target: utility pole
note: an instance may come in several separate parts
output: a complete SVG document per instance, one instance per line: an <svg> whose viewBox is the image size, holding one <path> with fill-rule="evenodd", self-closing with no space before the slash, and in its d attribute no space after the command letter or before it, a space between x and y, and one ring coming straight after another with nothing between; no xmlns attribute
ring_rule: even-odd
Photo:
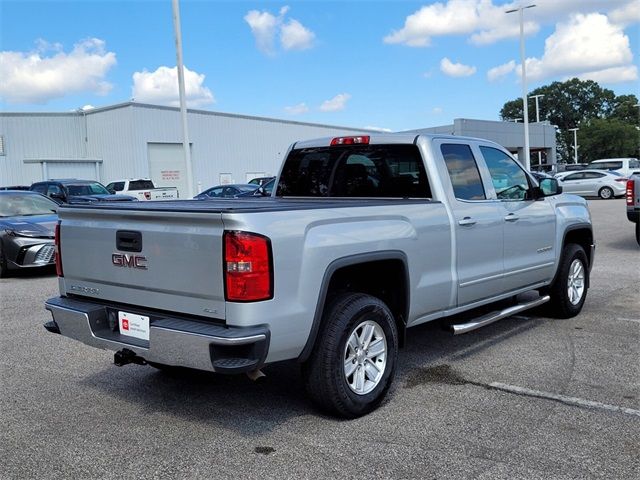
<svg viewBox="0 0 640 480"><path fill-rule="evenodd" d="M530 170L530 153L528 121L528 108L527 93L525 48L524 33L524 10L535 7L535 3L527 6L505 11L507 13L519 12L520 30L520 53L521 59L522 81L523 112L524 114L524 162L522 162L527 170Z"/></svg>
<svg viewBox="0 0 640 480"><path fill-rule="evenodd" d="M181 32L179 7L178 0L172 0L174 29L177 60L177 70L179 93L180 109L183 138L183 146L186 169L188 196L185 198L192 198L194 195L192 166L191 155L188 131L187 114L185 95L184 74Z"/></svg>

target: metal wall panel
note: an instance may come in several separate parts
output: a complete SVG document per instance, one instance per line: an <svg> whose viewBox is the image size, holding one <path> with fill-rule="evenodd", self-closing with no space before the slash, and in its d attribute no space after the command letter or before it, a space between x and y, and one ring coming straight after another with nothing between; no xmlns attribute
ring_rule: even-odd
<svg viewBox="0 0 640 480"><path fill-rule="evenodd" d="M6 155L0 157L0 185L13 184L28 184L41 179L42 171L40 164L25 164L24 159L42 158L101 159L100 178L105 184L118 178L149 177L148 143L181 143L182 137L179 109L129 103L83 112L74 112L62 114L22 114L0 113L0 135L4 135ZM363 129L345 128L194 110L190 110L188 116L190 141L192 148L194 188L200 183L203 189L218 183L222 174L230 174L233 182L244 183L248 172L262 172L275 175L290 144L295 141L334 135L360 133Z"/></svg>

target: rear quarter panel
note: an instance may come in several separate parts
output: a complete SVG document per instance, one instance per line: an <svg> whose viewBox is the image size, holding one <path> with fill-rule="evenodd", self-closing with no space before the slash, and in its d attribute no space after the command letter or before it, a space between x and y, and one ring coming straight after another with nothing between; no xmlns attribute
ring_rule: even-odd
<svg viewBox="0 0 640 480"><path fill-rule="evenodd" d="M250 325L267 322L272 333L268 362L298 357L302 350L310 333L325 274L330 264L336 260L364 253L391 251L403 252L407 259L410 287L410 305L409 320L448 307L451 294L451 243L448 217L443 205L438 202L426 202L400 203L390 200L387 206L332 208L291 212L273 212L268 215L254 214L223 214L224 229L251 231L268 236L272 240L274 275L274 299L265 302L243 303L226 302L226 320L229 325Z"/></svg>

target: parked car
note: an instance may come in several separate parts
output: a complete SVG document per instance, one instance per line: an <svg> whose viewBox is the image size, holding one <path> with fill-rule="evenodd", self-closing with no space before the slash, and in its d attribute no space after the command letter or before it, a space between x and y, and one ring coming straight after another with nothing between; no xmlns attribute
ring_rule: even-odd
<svg viewBox="0 0 640 480"><path fill-rule="evenodd" d="M626 187L626 192L625 196L626 198L627 216L628 220L635 223L635 234L638 245L640 245L640 174L633 176L627 180Z"/></svg>
<svg viewBox="0 0 640 480"><path fill-rule="evenodd" d="M272 179L256 189L256 190L239 194L236 198L247 198L245 197L262 198L269 197L272 195L273 189L275 185L275 176Z"/></svg>
<svg viewBox="0 0 640 480"><path fill-rule="evenodd" d="M625 195L626 178L615 172L609 172L597 170L583 170L576 172L565 172L555 175L565 192L585 196L598 196L603 199L609 199Z"/></svg>
<svg viewBox="0 0 640 480"><path fill-rule="evenodd" d="M578 171L583 170L588 167L586 163L570 163L568 164L558 164L556 165L557 171L557 173L561 173L571 171Z"/></svg>
<svg viewBox="0 0 640 480"><path fill-rule="evenodd" d="M177 187L156 187L151 179L128 179L126 180L116 180L107 184L106 189L112 194L123 194L135 197L141 201L150 201L175 200L179 198Z"/></svg>
<svg viewBox="0 0 640 480"><path fill-rule="evenodd" d="M276 176L269 176L265 177L260 177L254 178L247 183L252 184L259 186L262 186L267 183L276 178L274 177Z"/></svg>
<svg viewBox="0 0 640 480"><path fill-rule="evenodd" d="M544 179L539 186L509 152L493 142L452 135L377 134L301 141L289 147L273 198L170 202L114 203L98 207L61 206L58 242L59 296L45 302L54 319L45 325L48 330L93 346L113 351L116 365L148 363L155 367L180 366L228 374L245 373L257 378L263 365L286 360L300 361L307 394L325 411L351 418L365 414L380 405L392 384L399 360L398 351L414 326L465 312L464 323L453 325L454 334L464 333L548 302L550 315L569 319L580 312L586 299L595 247L587 201L575 195L563 195L556 179ZM497 191L490 179L506 175L509 183ZM507 306L503 301L526 292Z"/></svg>
<svg viewBox="0 0 640 480"><path fill-rule="evenodd" d="M54 229L58 219L56 212L58 207L57 203L37 193L28 191L0 191L0 277L4 277L12 270L41 267L53 264L55 260Z"/></svg>
<svg viewBox="0 0 640 480"><path fill-rule="evenodd" d="M25 191L29 190L31 188L29 186L21 185L17 185L13 186L8 186L0 187L0 190L4 190Z"/></svg>
<svg viewBox="0 0 640 480"><path fill-rule="evenodd" d="M255 184L228 184L224 185L220 185L212 187L200 193L193 198L195 199L204 200L220 198L234 198L255 192L259 187Z"/></svg>
<svg viewBox="0 0 640 480"><path fill-rule="evenodd" d="M587 168L594 170L603 170L612 172L616 172L623 176L628 177L633 174L636 170L640 170L640 161L635 158L613 158L609 159L601 159L590 162Z"/></svg>
<svg viewBox="0 0 640 480"><path fill-rule="evenodd" d="M88 203L108 201L133 201L138 200L134 197L126 195L115 195L110 193L103 185L98 182L89 180L67 179L59 179L40 182L35 183L31 185L30 190L47 196L59 204L68 203L80 203L84 204Z"/></svg>

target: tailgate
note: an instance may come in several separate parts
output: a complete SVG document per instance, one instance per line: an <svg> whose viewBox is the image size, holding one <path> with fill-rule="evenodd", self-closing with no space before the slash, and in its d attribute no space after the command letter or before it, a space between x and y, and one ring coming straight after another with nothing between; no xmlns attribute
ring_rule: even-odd
<svg viewBox="0 0 640 480"><path fill-rule="evenodd" d="M223 226L220 212L138 211L75 208L59 210L61 255L64 274L61 286L67 293L113 302L220 319L224 318L224 290L222 270L222 242Z"/></svg>

